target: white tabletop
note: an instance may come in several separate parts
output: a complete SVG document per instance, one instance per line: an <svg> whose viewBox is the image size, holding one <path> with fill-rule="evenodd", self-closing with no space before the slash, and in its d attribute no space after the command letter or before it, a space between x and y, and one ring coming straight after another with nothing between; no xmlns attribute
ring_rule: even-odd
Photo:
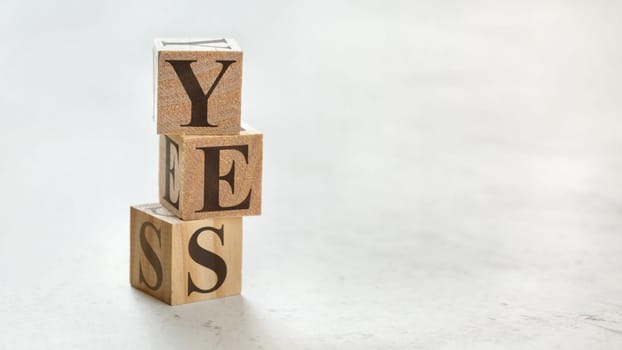
<svg viewBox="0 0 622 350"><path fill-rule="evenodd" d="M4 33L0 61L0 192L0 348L267 349L622 349L622 56L620 2L569 2L535 1L493 2L336 1L225 3L162 1L142 3L8 0L0 4L0 32ZM235 37L244 50L243 120L265 133L263 216L245 218L243 296L171 307L129 287L129 205L157 201L157 140L151 116L152 90L151 38L161 36L219 36Z"/></svg>

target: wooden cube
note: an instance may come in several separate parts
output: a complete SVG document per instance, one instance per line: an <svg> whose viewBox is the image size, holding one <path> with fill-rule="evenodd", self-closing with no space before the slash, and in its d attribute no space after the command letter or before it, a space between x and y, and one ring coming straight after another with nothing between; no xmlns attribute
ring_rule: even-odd
<svg viewBox="0 0 622 350"><path fill-rule="evenodd" d="M130 207L130 282L132 286L171 305L180 304L235 295L239 295L241 290L242 249L242 217L219 218L189 221L181 221L158 203L134 206Z"/></svg>
<svg viewBox="0 0 622 350"><path fill-rule="evenodd" d="M263 134L245 125L238 135L202 136L160 135L159 195L161 204L183 220L192 220L212 217L257 215L261 214L262 148Z"/></svg>
<svg viewBox="0 0 622 350"><path fill-rule="evenodd" d="M242 73L242 62L243 54L238 44L232 39L154 39L154 75L155 79L154 96L154 112L157 119L157 134L190 134L197 135L220 134L236 134L240 128Z"/></svg>

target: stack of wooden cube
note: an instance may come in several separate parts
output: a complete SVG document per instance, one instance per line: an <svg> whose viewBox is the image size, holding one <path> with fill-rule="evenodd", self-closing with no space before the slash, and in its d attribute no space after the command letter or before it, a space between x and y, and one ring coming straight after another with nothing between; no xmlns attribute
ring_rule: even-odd
<svg viewBox="0 0 622 350"><path fill-rule="evenodd" d="M154 114L157 120L157 132L160 136L159 155L159 195L160 203L132 206L130 210L130 281L133 286L171 305L240 294L242 265L242 216L261 214L262 134L241 122L242 50L233 39L170 40L156 39L154 43Z"/></svg>

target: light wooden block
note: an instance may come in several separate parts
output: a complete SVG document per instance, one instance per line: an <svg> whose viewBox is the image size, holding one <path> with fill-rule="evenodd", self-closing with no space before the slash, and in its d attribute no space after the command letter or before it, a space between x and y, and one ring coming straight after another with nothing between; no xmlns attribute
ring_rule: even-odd
<svg viewBox="0 0 622 350"><path fill-rule="evenodd" d="M242 63L243 55L241 48L232 38L220 39L154 39L154 46L154 109L157 120L157 134L187 134L197 135L220 134L234 134L239 131L241 120Z"/></svg>
<svg viewBox="0 0 622 350"><path fill-rule="evenodd" d="M239 295L241 290L242 246L242 217L219 218L189 221L182 221L158 203L132 206L130 210L130 282L132 286L171 305L180 304L235 295Z"/></svg>
<svg viewBox="0 0 622 350"><path fill-rule="evenodd" d="M160 135L159 195L161 204L183 220L192 220L212 217L257 215L261 214L262 149L263 135L246 125L237 135L204 136Z"/></svg>

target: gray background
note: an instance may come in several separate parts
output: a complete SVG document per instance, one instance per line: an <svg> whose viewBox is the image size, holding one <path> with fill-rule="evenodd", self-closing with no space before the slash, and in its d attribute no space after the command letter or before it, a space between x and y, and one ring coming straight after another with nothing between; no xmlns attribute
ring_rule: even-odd
<svg viewBox="0 0 622 350"><path fill-rule="evenodd" d="M148 348L365 349L369 348L472 349L620 349L622 345L622 136L622 63L620 1L586 1L304 1L221 2L195 1L3 1L0 5L0 130L0 213L0 348ZM157 36L232 36L245 48L243 119L265 133L264 216L245 219L244 287L242 297L170 307L129 287L129 205L157 201L157 140L152 119L152 85L151 38Z"/></svg>

